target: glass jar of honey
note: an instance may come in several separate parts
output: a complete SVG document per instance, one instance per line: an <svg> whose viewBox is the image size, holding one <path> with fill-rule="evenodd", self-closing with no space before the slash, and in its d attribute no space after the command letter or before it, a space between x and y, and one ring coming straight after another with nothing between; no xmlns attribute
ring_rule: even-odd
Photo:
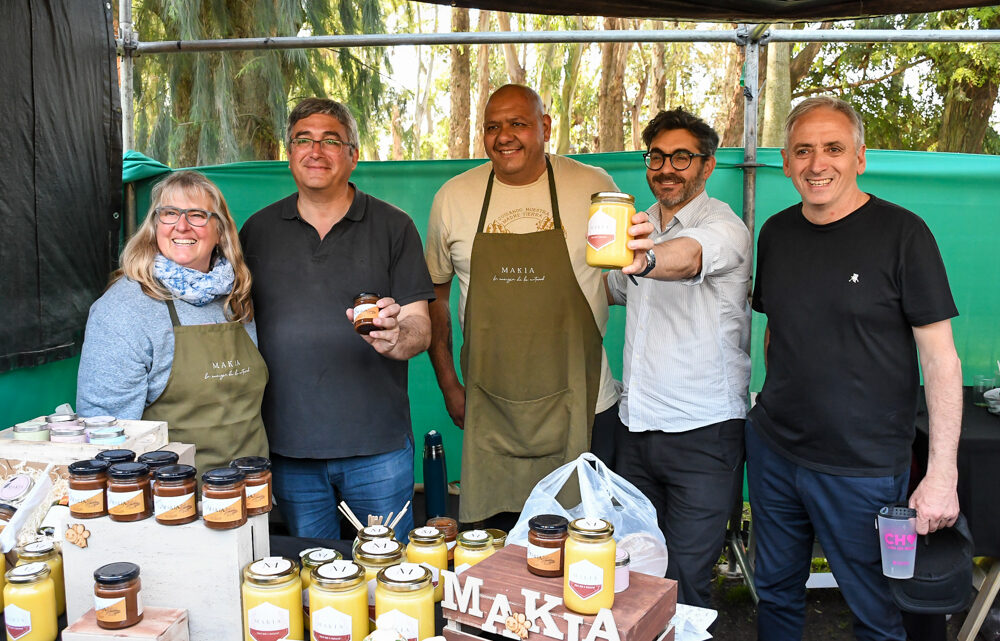
<svg viewBox="0 0 1000 641"><path fill-rule="evenodd" d="M445 542L448 552L448 561L452 562L454 558L454 550L457 544L458 524L455 519L448 517L435 517L427 520L426 525L438 529L444 534Z"/></svg>
<svg viewBox="0 0 1000 641"><path fill-rule="evenodd" d="M369 622L367 587L365 579L365 569L350 561L336 560L311 569L311 582L308 590L311 609L310 626L311 640L316 641L361 641L369 634Z"/></svg>
<svg viewBox="0 0 1000 641"><path fill-rule="evenodd" d="M470 530L459 533L454 556L454 566L457 575L492 555L495 551L491 535L484 530Z"/></svg>
<svg viewBox="0 0 1000 641"><path fill-rule="evenodd" d="M312 578L311 574L312 570L322 565L333 561L342 559L342 555L339 551L329 548L313 548L300 555L300 561L301 565L300 574L300 579L302 583L302 592L304 619L304 627L309 628L309 616L310 612L309 589Z"/></svg>
<svg viewBox="0 0 1000 641"><path fill-rule="evenodd" d="M635 214L634 197L628 194L613 192L599 192L591 195L591 204L587 232L586 262L591 266L605 268L619 268L632 264L634 251L627 248L627 242L634 238L626 233L631 225L631 217Z"/></svg>
<svg viewBox="0 0 1000 641"><path fill-rule="evenodd" d="M363 543L374 540L380 539L395 540L395 535L394 530L388 526L380 525L369 525L358 531L352 547L352 551L356 551Z"/></svg>
<svg viewBox="0 0 1000 641"><path fill-rule="evenodd" d="M614 527L604 519L585 518L572 521L568 527L569 537L565 544L564 606L577 613L590 615L598 613L601 608L611 608L614 602L616 545L613 538Z"/></svg>
<svg viewBox="0 0 1000 641"><path fill-rule="evenodd" d="M158 523L171 526L189 523L197 519L196 502L196 468L190 465L178 464L162 466L156 472L156 482L153 488L153 497L155 518Z"/></svg>
<svg viewBox="0 0 1000 641"><path fill-rule="evenodd" d="M35 562L13 568L5 574L6 584L3 589L4 619L8 641L56 641L58 634L58 616L56 612L56 602L55 589L49 566L41 562Z"/></svg>
<svg viewBox="0 0 1000 641"><path fill-rule="evenodd" d="M412 563L403 563L383 569L378 572L375 599L376 619L378 628L394 630L408 641L417 641L434 636L434 602L430 571L424 566Z"/></svg>
<svg viewBox="0 0 1000 641"><path fill-rule="evenodd" d="M54 584L56 600L57 616L62 615L65 611L65 590L63 564L61 554L55 543L45 538L22 546L17 549L18 560L16 565L20 566L36 562L44 562L50 569L50 576Z"/></svg>
<svg viewBox="0 0 1000 641"><path fill-rule="evenodd" d="M219 530L237 528L246 523L247 517L244 475L242 471L231 468L218 468L205 472L202 476L202 517L207 528Z"/></svg>
<svg viewBox="0 0 1000 641"><path fill-rule="evenodd" d="M529 527L528 542L526 557L527 569L533 574L545 577L558 577L563 575L563 564L564 548L567 538L568 520L562 516L549 514L541 514L531 518L528 523Z"/></svg>
<svg viewBox="0 0 1000 641"><path fill-rule="evenodd" d="M106 494L107 498L109 516L113 521L130 522L142 520L150 517L153 513L152 495L148 468L145 464L128 462L111 464L108 469L109 482Z"/></svg>
<svg viewBox="0 0 1000 641"><path fill-rule="evenodd" d="M143 617L143 606L141 591L140 569L138 565L128 562L114 562L103 566L94 571L94 609L98 626L104 629L116 630L130 627L140 622Z"/></svg>
<svg viewBox="0 0 1000 641"><path fill-rule="evenodd" d="M108 481L107 471L108 467L108 462L98 459L73 462L68 467L70 477L68 483L68 504L71 517L79 519L87 519L108 515L106 492Z"/></svg>
<svg viewBox="0 0 1000 641"><path fill-rule="evenodd" d="M380 310L376 304L381 297L376 293L372 293L362 292L357 295L353 301L354 327L357 333L366 335L377 329L373 321L378 315Z"/></svg>
<svg viewBox="0 0 1000 641"><path fill-rule="evenodd" d="M404 561L404 548L401 543L393 539L376 539L362 544L354 553L354 561L365 569L369 610L369 620L372 631L374 630L375 616L375 594L377 573L384 568L399 564Z"/></svg>
<svg viewBox="0 0 1000 641"><path fill-rule="evenodd" d="M243 472L245 476L245 491L248 517L267 513L272 510L273 504L271 463L268 458L257 456L236 458L229 465Z"/></svg>
<svg viewBox="0 0 1000 641"><path fill-rule="evenodd" d="M297 564L293 560L282 557L269 557L249 564L244 568L242 589L243 607L244 641L257 641L261 639L269 639L293 641L304 641L304 636L301 583Z"/></svg>
<svg viewBox="0 0 1000 641"><path fill-rule="evenodd" d="M434 602L440 602L443 597L443 584L440 579L440 572L448 568L447 550L443 532L433 527L425 526L412 530L409 534L409 542L406 549L407 562L416 563L425 566L431 573L431 580L434 591Z"/></svg>

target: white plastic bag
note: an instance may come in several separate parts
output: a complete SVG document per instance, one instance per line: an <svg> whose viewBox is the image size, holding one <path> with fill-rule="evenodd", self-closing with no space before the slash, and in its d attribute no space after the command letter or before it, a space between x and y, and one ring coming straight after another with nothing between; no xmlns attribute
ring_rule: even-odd
<svg viewBox="0 0 1000 641"><path fill-rule="evenodd" d="M649 500L633 485L607 468L596 456L589 452L582 454L575 460L560 467L541 480L533 489L525 503L518 521L507 537L506 543L527 546L528 522L532 517L542 514L560 515L570 520L587 517L604 519L614 525L614 538L619 547L628 550L630 557L630 570L660 577L664 577L667 566L667 546L658 525L655 509ZM557 496L575 472L577 473L581 503L567 510L558 500Z"/></svg>

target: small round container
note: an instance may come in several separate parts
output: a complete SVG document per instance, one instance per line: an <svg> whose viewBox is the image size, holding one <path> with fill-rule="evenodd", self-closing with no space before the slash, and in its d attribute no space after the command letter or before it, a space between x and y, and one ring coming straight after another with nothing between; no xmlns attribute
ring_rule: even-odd
<svg viewBox="0 0 1000 641"><path fill-rule="evenodd" d="M117 419L112 416L102 415L104 416L99 416L83 418L82 421L85 428L90 429L102 428L117 425Z"/></svg>
<svg viewBox="0 0 1000 641"><path fill-rule="evenodd" d="M108 426L87 430L88 442L95 445L122 445L126 440L123 426Z"/></svg>
<svg viewBox="0 0 1000 641"><path fill-rule="evenodd" d="M141 591L140 569L138 565L128 562L115 562L103 566L94 571L95 584L94 589L95 613L98 626L104 629L116 630L130 627L140 622L143 617L143 607Z"/></svg>
<svg viewBox="0 0 1000 641"><path fill-rule="evenodd" d="M353 551L356 551L360 546L369 541L380 539L395 540L395 535L394 530L388 526L378 525L371 525L364 528L357 533L353 546Z"/></svg>
<svg viewBox="0 0 1000 641"><path fill-rule="evenodd" d="M376 293L361 292L356 296L353 303L354 321L354 327L356 332L360 334L366 335L377 329L373 321L378 316L379 310L377 303L381 296Z"/></svg>
<svg viewBox="0 0 1000 641"><path fill-rule="evenodd" d="M153 515L152 495L148 468L145 464L132 462L112 464L108 469L109 482L107 492L107 498L109 515L112 520L122 522L132 522L146 519Z"/></svg>
<svg viewBox="0 0 1000 641"><path fill-rule="evenodd" d="M167 465L159 468L156 472L156 481L153 486L153 497L155 518L158 523L165 525L180 525L192 522L197 519L196 501L196 469L189 465Z"/></svg>
<svg viewBox="0 0 1000 641"><path fill-rule="evenodd" d="M46 416L46 421L50 426L58 423L76 425L80 425L77 413L55 413L50 415Z"/></svg>
<svg viewBox="0 0 1000 641"><path fill-rule="evenodd" d="M243 472L234 468L228 467L209 470L202 475L202 517L207 528L220 530L237 528L247 522L245 487L245 476Z"/></svg>
<svg viewBox="0 0 1000 641"><path fill-rule="evenodd" d="M57 443L86 443L87 439L84 427L77 424L61 423L49 424L49 441Z"/></svg>
<svg viewBox="0 0 1000 641"><path fill-rule="evenodd" d="M179 457L177 453L166 450L156 450L158 451L147 452L141 455L137 458L137 462L144 463L149 467L150 473L154 478L157 470L163 467L178 464Z"/></svg>
<svg viewBox="0 0 1000 641"><path fill-rule="evenodd" d="M136 455L132 450L122 449L115 449L111 450L106 450L98 453L95 458L107 461L111 465L119 463L130 463L135 461Z"/></svg>
<svg viewBox="0 0 1000 641"><path fill-rule="evenodd" d="M43 421L28 421L14 425L13 430L13 436L14 440L27 441L48 441L50 437L50 431L49 424Z"/></svg>
<svg viewBox="0 0 1000 641"><path fill-rule="evenodd" d="M5 479L0 485L0 501L5 503L9 502L13 504L26 496L34 485L34 481L29 475L21 473L17 473Z"/></svg>
<svg viewBox="0 0 1000 641"><path fill-rule="evenodd" d="M629 554L625 549L617 548L615 562L615 587L614 591L616 594L623 592L628 589L629 585L630 565L630 558Z"/></svg>
<svg viewBox="0 0 1000 641"><path fill-rule="evenodd" d="M229 466L243 472L245 476L245 488L247 511L247 516L254 516L271 512L273 505L271 462L268 458L255 456L237 458L231 462Z"/></svg>
<svg viewBox="0 0 1000 641"><path fill-rule="evenodd" d="M98 459L73 462L68 466L69 476L68 503L71 517L79 519L94 518L107 515L108 511L106 492L108 481L107 471L108 462Z"/></svg>
<svg viewBox="0 0 1000 641"><path fill-rule="evenodd" d="M448 562L453 561L455 548L457 543L458 528L458 524L455 519L448 517L435 517L427 520L426 525L430 527L435 527L444 533L446 546L448 551Z"/></svg>
<svg viewBox="0 0 1000 641"><path fill-rule="evenodd" d="M507 532L503 530L495 528L487 528L486 531L490 534L493 539L493 547L498 550L504 548L507 536Z"/></svg>
<svg viewBox="0 0 1000 641"><path fill-rule="evenodd" d="M564 548L567 537L568 520L562 516L549 514L541 514L531 518L528 523L529 527L528 542L526 557L527 569L533 574L545 577L557 577L562 576L564 568Z"/></svg>

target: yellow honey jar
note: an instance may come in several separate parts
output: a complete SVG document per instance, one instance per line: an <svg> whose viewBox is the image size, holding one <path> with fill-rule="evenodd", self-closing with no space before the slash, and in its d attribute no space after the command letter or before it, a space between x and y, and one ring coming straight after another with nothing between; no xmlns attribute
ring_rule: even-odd
<svg viewBox="0 0 1000 641"><path fill-rule="evenodd" d="M301 566L300 577L302 584L303 611L304 617L303 621L305 630L309 628L309 614L310 610L309 591L311 580L311 571L316 568L326 563L337 560L342 559L341 553L333 549L327 548L313 548L300 555Z"/></svg>
<svg viewBox="0 0 1000 641"><path fill-rule="evenodd" d="M601 608L611 608L614 601L614 582L616 547L613 537L614 527L604 519L585 518L572 521L568 528L569 537L565 543L564 562L564 606L573 611L582 614L597 614Z"/></svg>
<svg viewBox="0 0 1000 641"><path fill-rule="evenodd" d="M55 587L51 578L51 570L45 562L34 562L15 567L6 573L6 585L4 589L4 617L7 639L21 641L55 641L58 635Z"/></svg>
<svg viewBox="0 0 1000 641"><path fill-rule="evenodd" d="M358 532L353 545L352 552L356 552L361 545L366 542L378 539L395 539L395 534L393 529L389 527L381 525L371 525L364 528Z"/></svg>
<svg viewBox="0 0 1000 641"><path fill-rule="evenodd" d="M457 575L492 555L495 551L493 544L492 536L484 530L469 530L462 532L458 535L454 556L454 567Z"/></svg>
<svg viewBox="0 0 1000 641"><path fill-rule="evenodd" d="M380 570L377 576L376 602L376 619L378 628L394 630L408 641L417 641L434 636L434 598L430 572L425 566L406 562Z"/></svg>
<svg viewBox="0 0 1000 641"><path fill-rule="evenodd" d="M444 532L434 527L426 526L411 531L408 536L409 540L406 550L407 562L421 564L430 571L432 585L434 589L434 602L440 602L443 597L443 584L440 580L440 572L448 568L448 550L446 545Z"/></svg>
<svg viewBox="0 0 1000 641"><path fill-rule="evenodd" d="M336 560L311 569L311 581L309 589L309 598L311 609L310 627L311 641L362 641L370 631L369 622L367 588L364 568L350 561Z"/></svg>
<svg viewBox="0 0 1000 641"><path fill-rule="evenodd" d="M40 540L19 547L17 551L18 557L17 566L24 565L35 562L45 562L51 570L51 578L54 585L56 598L57 616L62 615L65 611L65 591L63 565L61 554L55 544L48 540Z"/></svg>
<svg viewBox="0 0 1000 641"><path fill-rule="evenodd" d="M604 268L619 268L632 264L634 251L627 248L627 241L634 239L627 232L635 211L633 195L616 192L599 192L591 195L591 204L587 232L586 260L589 265Z"/></svg>
<svg viewBox="0 0 1000 641"><path fill-rule="evenodd" d="M243 584L242 588L243 608L244 641L286 640L291 641L304 641L304 637L301 582L297 562L283 557L269 557L249 564L243 569Z"/></svg>
<svg viewBox="0 0 1000 641"><path fill-rule="evenodd" d="M380 570L400 563L405 560L405 551L401 543L395 540L385 539L376 539L362 544L354 554L354 561L365 569L369 611L370 630L375 630L375 595L377 574Z"/></svg>

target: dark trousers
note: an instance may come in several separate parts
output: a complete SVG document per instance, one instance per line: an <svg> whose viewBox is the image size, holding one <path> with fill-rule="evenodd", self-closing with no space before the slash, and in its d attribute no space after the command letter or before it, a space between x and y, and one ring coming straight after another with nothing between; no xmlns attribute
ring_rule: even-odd
<svg viewBox="0 0 1000 641"><path fill-rule="evenodd" d="M595 415L592 431L590 451L602 461L610 469L615 470L615 465L617 441L621 438L620 433L626 429L619 418L619 405L617 401L613 406Z"/></svg>
<svg viewBox="0 0 1000 641"><path fill-rule="evenodd" d="M713 569L722 549L737 476L742 473L744 428L743 419L732 419L685 432L669 433L656 431L624 432L618 445L616 472L624 477L648 497L656 509L660 528L664 535L668 550L667 577L678 581L678 602L693 606L710 607L710 587Z"/></svg>
<svg viewBox="0 0 1000 641"><path fill-rule="evenodd" d="M805 585L809 574L814 537L821 545L843 596L854 616L854 635L860 641L904 641L906 637L900 612L889 594L888 579L882 575L880 549L874 519L881 506L905 502L909 472L887 477L854 477L826 474L803 467L781 456L770 447L748 419L746 423L746 442L749 489L756 549L754 581L760 600L758 606L758 640L763 641L793 641L803 636L806 599Z"/></svg>

